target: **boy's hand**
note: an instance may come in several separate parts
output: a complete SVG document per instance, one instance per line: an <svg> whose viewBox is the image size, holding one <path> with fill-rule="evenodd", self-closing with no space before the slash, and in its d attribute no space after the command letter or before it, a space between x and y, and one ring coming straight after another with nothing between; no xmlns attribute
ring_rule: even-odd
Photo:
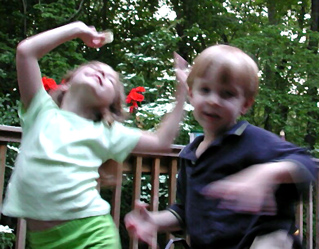
<svg viewBox="0 0 319 249"><path fill-rule="evenodd" d="M271 215L275 215L277 209L274 197L274 193L276 185L264 170L266 164L262 165L255 165L238 173L218 181L212 183L206 186L203 191L203 194L211 198L216 198L220 199L219 207L225 209L233 210L237 212L260 213Z"/></svg>
<svg viewBox="0 0 319 249"><path fill-rule="evenodd" d="M157 231L158 229L152 218L150 213L146 208L148 205L139 201L135 201L135 209L126 215L124 219L125 225L128 232L131 237L135 238L144 242L151 246L151 248L156 248L156 241Z"/></svg>

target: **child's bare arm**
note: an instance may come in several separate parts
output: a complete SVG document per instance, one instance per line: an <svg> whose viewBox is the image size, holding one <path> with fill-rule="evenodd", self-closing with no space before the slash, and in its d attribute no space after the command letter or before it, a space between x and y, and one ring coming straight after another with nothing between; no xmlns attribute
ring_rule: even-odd
<svg viewBox="0 0 319 249"><path fill-rule="evenodd" d="M274 193L278 185L284 183L298 183L307 181L305 175L299 174L299 167L295 162L289 161L281 161L279 162L274 162L254 165L238 173L216 182L211 183L204 189L203 193L208 197L221 199L220 206L222 208L230 209L241 212L248 212L253 213L264 212L270 214L276 214L276 203L274 197Z"/></svg>
<svg viewBox="0 0 319 249"><path fill-rule="evenodd" d="M20 43L17 48L16 58L18 82L22 102L27 109L32 99L42 85L40 68L38 62L39 59L58 46L65 42L75 38L79 38L83 40L85 44L91 47L101 47L104 42L104 34L99 33L93 28L91 28L81 22L75 22L50 30L46 31L34 36L27 38Z"/></svg>
<svg viewBox="0 0 319 249"><path fill-rule="evenodd" d="M138 143L134 149L134 151L141 150L145 152L150 152L162 150L168 150L173 142L179 130L179 124L182 119L184 114L183 108L186 100L188 89L186 81L188 75L186 71L187 67L187 62L181 57L177 54L174 54L175 66L176 72L176 76L178 83L176 93L176 104L174 110L164 118L160 124L159 128L153 133L144 131Z"/></svg>
<svg viewBox="0 0 319 249"><path fill-rule="evenodd" d="M146 210L147 204L142 203L136 200L135 205L135 209L126 215L124 220L126 228L130 236L138 239L148 244L154 248L156 247L154 238L156 238L158 232L167 232L176 231L180 230L180 226L177 219L171 212L166 210L158 212L150 212Z"/></svg>

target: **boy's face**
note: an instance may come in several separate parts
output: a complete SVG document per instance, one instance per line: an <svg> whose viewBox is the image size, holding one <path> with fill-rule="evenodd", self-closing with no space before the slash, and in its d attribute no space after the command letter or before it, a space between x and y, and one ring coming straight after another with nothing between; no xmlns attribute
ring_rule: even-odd
<svg viewBox="0 0 319 249"><path fill-rule="evenodd" d="M253 103L253 99L247 99L244 94L244 90L236 80L229 79L225 82L222 78L218 79L216 72L209 71L201 78L195 78L193 85L190 89L189 93L190 95L190 101L194 108L194 112L193 113L195 118L204 129L205 136L212 136L213 138L224 132L233 126L239 116L246 113L249 108Z"/></svg>

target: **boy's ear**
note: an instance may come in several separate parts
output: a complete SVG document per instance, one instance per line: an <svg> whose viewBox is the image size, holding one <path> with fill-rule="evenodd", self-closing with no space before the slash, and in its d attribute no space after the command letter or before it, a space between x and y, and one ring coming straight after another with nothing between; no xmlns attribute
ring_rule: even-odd
<svg viewBox="0 0 319 249"><path fill-rule="evenodd" d="M249 97L251 98L247 98L245 101L245 102L242 107L241 114L242 115L246 114L247 112L253 104L255 100L253 97Z"/></svg>

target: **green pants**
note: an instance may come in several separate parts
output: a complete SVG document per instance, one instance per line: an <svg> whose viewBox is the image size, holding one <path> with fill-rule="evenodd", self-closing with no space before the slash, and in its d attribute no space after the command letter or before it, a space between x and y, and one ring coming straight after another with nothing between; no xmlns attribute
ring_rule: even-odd
<svg viewBox="0 0 319 249"><path fill-rule="evenodd" d="M34 249L102 249L121 249L118 231L110 215L104 215L102 216L97 216L73 220L44 231L36 232L28 232L28 240L31 248Z"/></svg>

